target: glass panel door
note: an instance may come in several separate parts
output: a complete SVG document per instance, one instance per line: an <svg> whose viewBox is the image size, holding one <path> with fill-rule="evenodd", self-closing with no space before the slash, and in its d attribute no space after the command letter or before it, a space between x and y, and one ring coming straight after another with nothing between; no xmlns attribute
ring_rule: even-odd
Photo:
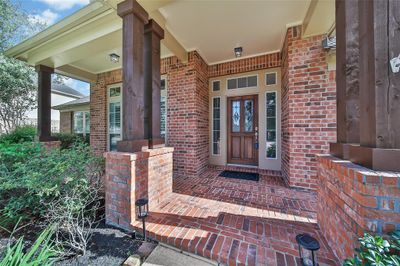
<svg viewBox="0 0 400 266"><path fill-rule="evenodd" d="M232 101L232 132L240 132L240 127L241 109L241 102L239 101Z"/></svg>

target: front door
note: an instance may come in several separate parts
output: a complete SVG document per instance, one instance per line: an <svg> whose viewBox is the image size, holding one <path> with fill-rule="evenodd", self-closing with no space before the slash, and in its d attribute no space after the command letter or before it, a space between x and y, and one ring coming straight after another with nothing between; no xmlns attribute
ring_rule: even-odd
<svg viewBox="0 0 400 266"><path fill-rule="evenodd" d="M257 95L252 95L248 96L244 96L228 98L228 131L227 129L228 137L228 163L235 164L254 165L258 165L258 106Z"/></svg>

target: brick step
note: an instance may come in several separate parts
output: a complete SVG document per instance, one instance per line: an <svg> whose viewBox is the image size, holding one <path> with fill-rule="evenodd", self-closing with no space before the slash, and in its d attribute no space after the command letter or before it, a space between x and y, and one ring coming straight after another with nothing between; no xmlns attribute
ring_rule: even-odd
<svg viewBox="0 0 400 266"><path fill-rule="evenodd" d="M156 209L152 211L146 222L146 227L149 237L182 250L213 260L224 265L299 265L298 254L298 249L295 239L295 235L306 232L319 239L322 248L318 253L320 265L338 265L337 261L327 245L314 220L304 217L286 214L229 203L174 193L169 199L164 202ZM141 223L136 221L133 225L135 229L141 230Z"/></svg>

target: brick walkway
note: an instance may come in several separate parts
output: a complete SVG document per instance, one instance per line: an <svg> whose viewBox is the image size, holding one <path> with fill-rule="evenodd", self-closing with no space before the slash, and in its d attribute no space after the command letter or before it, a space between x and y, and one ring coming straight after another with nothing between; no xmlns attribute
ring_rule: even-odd
<svg viewBox="0 0 400 266"><path fill-rule="evenodd" d="M147 220L147 229L150 237L189 252L212 259L223 264L234 265L300 265L298 259L298 249L295 239L297 234L306 232L316 237L321 242L321 248L318 252L318 256L320 265L339 265L328 247L317 226L315 210L316 195L312 192L295 190L285 187L278 177L262 176L260 182L228 179L218 176L220 171L211 169L197 178L174 178L174 193L164 202L160 203L157 209L153 210ZM139 229L142 225L138 222L133 225Z"/></svg>

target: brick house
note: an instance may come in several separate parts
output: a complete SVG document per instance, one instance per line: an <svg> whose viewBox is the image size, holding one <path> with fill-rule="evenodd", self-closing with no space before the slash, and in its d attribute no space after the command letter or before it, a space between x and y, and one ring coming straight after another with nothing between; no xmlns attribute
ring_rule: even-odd
<svg viewBox="0 0 400 266"><path fill-rule="evenodd" d="M133 201L141 197L149 198L152 214L148 231L152 237L187 251L227 264L265 264L272 261L279 265L294 265L297 252L293 232L307 231L321 240L322 263L333 264L351 255L358 235L367 230L380 233L400 228L399 211L399 168L395 162L399 157L399 132L394 129L398 123L390 114L384 122L370 113L368 106L373 104L376 114L388 107L394 115L398 109L395 101L386 101L389 106L382 106L382 99L371 97L376 89L360 69L367 64L365 71L376 71L368 78L391 81L390 94L398 90L400 77L378 72L387 62L371 63L382 54L378 47L378 31L369 32L362 25L379 26L393 32L394 26L377 16L395 8L396 3L388 2L388 10L380 10L375 1L337 1L335 14L335 1L307 0L302 1L216 2L106 0L94 2L27 41L9 50L8 55L24 60L37 67L40 78L55 72L91 82L90 99L78 100L58 107L61 112L61 130L73 133L77 127L87 128L91 145L96 153L106 157L107 222L128 229L139 228ZM222 170L260 173L262 182L257 187L243 181L229 181L218 179ZM45 122L49 119L46 108L42 107L44 122L39 126L40 140L51 141ZM364 135L362 129L385 138L385 144L376 143L373 137ZM387 37L391 53L397 52L394 37ZM361 84L372 86L367 93L360 89ZM43 98L50 87L42 82ZM375 16L362 16L366 11L374 12ZM337 35L337 51L331 44ZM171 206L170 193L178 203ZM218 206L219 212L214 214L212 206ZM197 196L196 200L188 199L185 195ZM261 239L267 239L267 246L260 243ZM282 233L275 235L274 228ZM268 241L280 243L276 246Z"/></svg>

